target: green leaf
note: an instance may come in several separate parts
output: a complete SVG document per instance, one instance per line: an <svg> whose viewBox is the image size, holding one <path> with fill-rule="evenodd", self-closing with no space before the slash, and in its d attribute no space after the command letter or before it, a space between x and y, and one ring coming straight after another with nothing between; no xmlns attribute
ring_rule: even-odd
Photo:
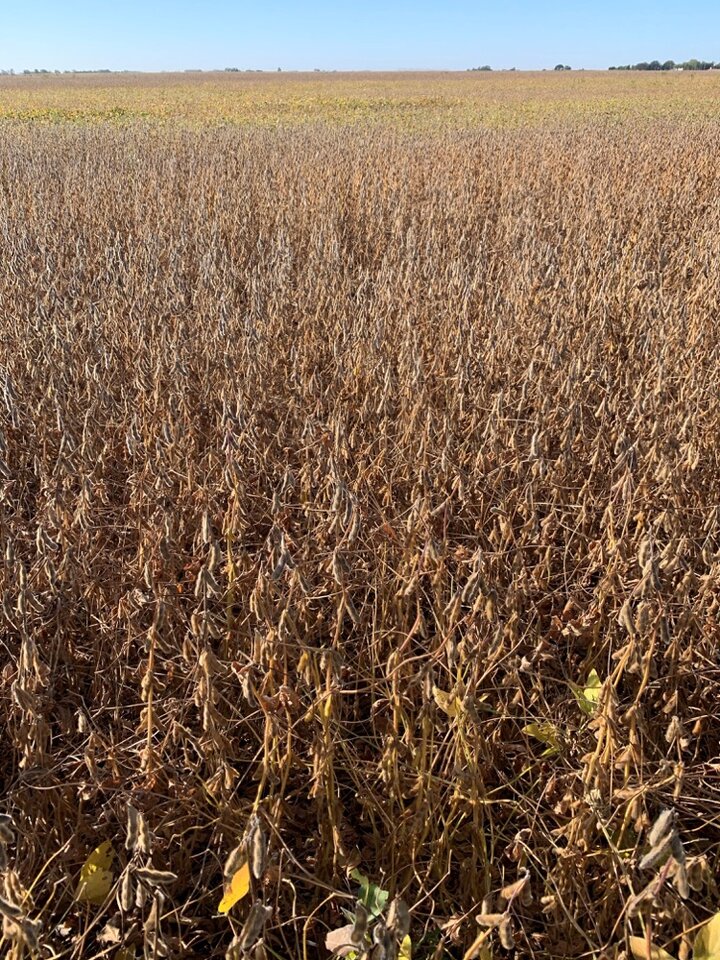
<svg viewBox="0 0 720 960"><path fill-rule="evenodd" d="M598 703L602 690L603 684L596 670L592 669L589 674L584 688L577 687L573 686L573 691L577 701L582 711L588 715L592 715L596 712Z"/></svg>
<svg viewBox="0 0 720 960"><path fill-rule="evenodd" d="M693 949L693 960L720 960L720 913L716 913L706 924L701 927L696 936Z"/></svg>
<svg viewBox="0 0 720 960"><path fill-rule="evenodd" d="M389 898L389 892L372 883L369 879L358 870L354 869L351 873L351 877L359 883L360 889L359 900L366 908L371 918L376 919L382 912Z"/></svg>

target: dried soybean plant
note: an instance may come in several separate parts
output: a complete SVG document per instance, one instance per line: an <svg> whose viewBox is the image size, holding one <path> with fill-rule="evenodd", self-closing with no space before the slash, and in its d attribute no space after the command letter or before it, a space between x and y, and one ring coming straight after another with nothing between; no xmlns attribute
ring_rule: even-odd
<svg viewBox="0 0 720 960"><path fill-rule="evenodd" d="M20 958L38 944L69 959L117 947L121 955L320 956L358 868L410 905L415 956L516 949L519 956L590 956L642 932L649 915L658 944L701 922L717 903L717 758L719 511L718 180L714 122L655 121L639 128L601 123L531 130L407 135L380 129L257 130L15 126L0 128L0 452L2 804L14 826L1 827L3 940ZM250 897L219 918L224 862L258 812L269 842ZM663 809L671 810L695 884L667 869L640 908L650 827ZM87 854L107 840L118 855L108 895L90 907L72 895Z"/></svg>

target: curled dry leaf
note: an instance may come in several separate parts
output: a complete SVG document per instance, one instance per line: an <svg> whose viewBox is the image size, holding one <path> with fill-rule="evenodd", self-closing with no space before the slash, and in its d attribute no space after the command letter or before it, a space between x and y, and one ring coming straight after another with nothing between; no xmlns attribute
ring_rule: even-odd
<svg viewBox="0 0 720 960"><path fill-rule="evenodd" d="M325 938L325 946L333 955L344 957L357 950L357 945L353 938L355 924L349 924L328 932Z"/></svg>

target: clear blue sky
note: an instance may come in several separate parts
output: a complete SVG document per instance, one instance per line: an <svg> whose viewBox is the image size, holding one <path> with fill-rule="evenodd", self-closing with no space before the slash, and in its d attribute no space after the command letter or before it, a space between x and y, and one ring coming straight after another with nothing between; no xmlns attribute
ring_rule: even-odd
<svg viewBox="0 0 720 960"><path fill-rule="evenodd" d="M536 69L567 63L575 67L598 68L646 59L720 59L720 0L351 0L114 0L0 0L0 68L180 70L192 68L319 69L462 69L487 63L496 68Z"/></svg>

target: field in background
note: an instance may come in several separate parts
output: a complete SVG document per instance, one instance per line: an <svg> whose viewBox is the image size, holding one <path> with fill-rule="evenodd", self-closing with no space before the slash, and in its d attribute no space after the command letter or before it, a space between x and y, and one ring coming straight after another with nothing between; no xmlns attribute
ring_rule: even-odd
<svg viewBox="0 0 720 960"><path fill-rule="evenodd" d="M247 73L117 74L0 77L0 119L88 122L141 120L188 125L219 124L275 126L326 123L344 126L374 124L412 130L445 128L462 129L523 126L551 123L645 120L654 118L703 119L720 117L720 71L673 73L596 72L549 72L543 73L427 73L407 74Z"/></svg>
<svg viewBox="0 0 720 960"><path fill-rule="evenodd" d="M3 79L1 112L77 123L0 122L0 887L5 957L236 957L231 941L250 915L247 956L315 960L360 896L380 913L396 895L406 901L415 958L617 958L637 936L687 958L697 928L719 909L720 477L719 204L717 75L549 75L103 77ZM268 848L249 895L219 917L225 859L242 840L256 814ZM182 123L109 123L113 110ZM112 864L96 860L82 866L100 844L112 845ZM412 117L412 137L397 132Z"/></svg>

